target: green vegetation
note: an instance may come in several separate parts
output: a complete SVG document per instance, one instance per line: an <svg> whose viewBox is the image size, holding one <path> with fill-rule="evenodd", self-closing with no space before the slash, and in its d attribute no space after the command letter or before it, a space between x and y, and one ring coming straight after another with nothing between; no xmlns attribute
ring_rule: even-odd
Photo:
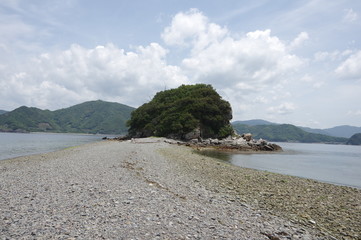
<svg viewBox="0 0 361 240"><path fill-rule="evenodd" d="M225 137L232 133L232 128L229 122L232 117L232 112L230 104L221 98L219 94L215 91L211 85L199 84L194 85L183 85L175 89L158 92L150 102L144 104L133 112L128 123L129 129L129 136L138 137L158 136L178 138L183 139L186 134L196 129L199 129L202 137L206 138L211 137Z"/></svg>
<svg viewBox="0 0 361 240"><path fill-rule="evenodd" d="M293 142L314 143L318 142L329 143L344 143L348 140L346 138L338 137L334 137L325 135L306 132L299 128L293 125L288 124L272 125L259 125L253 126L242 124L233 123L233 127L239 134L246 133L252 133L253 137L257 139L257 138L261 138L265 139L269 141L284 142Z"/></svg>
<svg viewBox="0 0 361 240"><path fill-rule="evenodd" d="M15 132L61 132L86 133L123 134L127 132L126 122L130 117L130 115L134 108L117 103L103 102L105 101L90 101L67 108L54 111L44 110L36 108L22 107L18 108L13 111L0 115L0 131Z"/></svg>
<svg viewBox="0 0 361 240"><path fill-rule="evenodd" d="M352 136L351 137L347 142L346 144L351 145L361 145L361 133L356 133L358 134L355 134Z"/></svg>
<svg viewBox="0 0 361 240"><path fill-rule="evenodd" d="M8 111L2 110L0 110L0 115L6 113Z"/></svg>

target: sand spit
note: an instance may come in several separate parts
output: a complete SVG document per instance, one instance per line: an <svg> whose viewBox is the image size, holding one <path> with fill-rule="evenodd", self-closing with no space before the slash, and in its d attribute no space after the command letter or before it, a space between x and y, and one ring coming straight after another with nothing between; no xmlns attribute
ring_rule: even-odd
<svg viewBox="0 0 361 240"><path fill-rule="evenodd" d="M162 139L146 139L138 141L107 141L89 144L52 153L17 158L0 162L0 239L359 239L361 226L361 190L292 177L236 167L193 153L191 148L164 143Z"/></svg>

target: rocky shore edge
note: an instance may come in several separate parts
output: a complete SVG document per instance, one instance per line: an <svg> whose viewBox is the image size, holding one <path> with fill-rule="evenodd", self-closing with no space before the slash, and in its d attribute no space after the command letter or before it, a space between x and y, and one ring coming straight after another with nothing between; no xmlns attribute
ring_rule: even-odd
<svg viewBox="0 0 361 240"><path fill-rule="evenodd" d="M273 152L278 152L283 151L282 147L274 143L269 142L263 139L259 139L257 140L253 138L251 133L245 133L241 135L235 134L226 138L222 139L214 139L212 138L202 139L199 135L189 136L184 140L165 138L164 142L171 144L175 144L198 148L211 148L219 150L228 150L244 152L256 152L260 151ZM131 138L127 136L123 137L109 138L106 137L102 140L114 140L123 141L130 140L133 142L138 141L135 139L142 139L140 138Z"/></svg>
<svg viewBox="0 0 361 240"><path fill-rule="evenodd" d="M251 132L246 134L238 135L234 136L230 136L224 139L214 139L210 138L206 139L197 138L186 141L165 140L167 143L189 146L199 148L212 148L220 150L231 150L244 152L265 151L269 152L272 151L282 151L282 147L276 144L267 141L263 139L256 140L252 138Z"/></svg>

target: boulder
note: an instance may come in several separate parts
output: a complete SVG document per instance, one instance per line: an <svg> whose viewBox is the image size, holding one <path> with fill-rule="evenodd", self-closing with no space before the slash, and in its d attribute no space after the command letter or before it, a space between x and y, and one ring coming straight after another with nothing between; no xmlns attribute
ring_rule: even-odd
<svg viewBox="0 0 361 240"><path fill-rule="evenodd" d="M243 133L241 137L245 139L247 141L251 141L252 139L252 134L250 133L245 133L244 135Z"/></svg>
<svg viewBox="0 0 361 240"><path fill-rule="evenodd" d="M216 139L210 139L210 143L214 145L216 145L220 144L220 140Z"/></svg>
<svg viewBox="0 0 361 240"><path fill-rule="evenodd" d="M199 127L190 132L184 135L184 140L188 141L194 139L199 139L201 136L200 128Z"/></svg>
<svg viewBox="0 0 361 240"><path fill-rule="evenodd" d="M240 138L235 140L234 140L237 146L247 146L248 144L246 140L242 138Z"/></svg>
<svg viewBox="0 0 361 240"><path fill-rule="evenodd" d="M186 141L184 142L178 142L178 144L189 146L197 147L215 147L218 149L229 149L243 151L282 151L282 149L279 145L270 143L265 140L261 139L257 140L252 138L252 134L250 133L243 134L241 135L229 136L223 139L214 139L210 138L206 139L202 139L200 136L200 129L195 129L184 137Z"/></svg>

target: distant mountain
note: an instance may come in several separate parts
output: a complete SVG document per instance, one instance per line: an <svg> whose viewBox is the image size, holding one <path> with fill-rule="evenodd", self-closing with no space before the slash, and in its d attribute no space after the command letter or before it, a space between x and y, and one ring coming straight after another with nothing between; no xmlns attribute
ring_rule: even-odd
<svg viewBox="0 0 361 240"><path fill-rule="evenodd" d="M346 144L351 145L361 145L361 133L356 133L358 134L355 134L352 136L351 137L347 142Z"/></svg>
<svg viewBox="0 0 361 240"><path fill-rule="evenodd" d="M260 138L265 139L269 141L284 142L292 142L315 143L346 143L347 139L346 138L334 137L320 134L310 133L303 130L298 127L289 124L271 125L257 125L253 126L242 124L232 123L233 127L239 134L246 133L252 133L253 137L257 139Z"/></svg>
<svg viewBox="0 0 361 240"><path fill-rule="evenodd" d="M312 133L321 134L331 136L333 136L323 129L315 129L307 127L303 127L299 126L298 127L307 132Z"/></svg>
<svg viewBox="0 0 361 240"><path fill-rule="evenodd" d="M237 121L236 121L231 124L243 124L251 126L262 125L277 125L277 123L274 123L260 119L253 119L253 120Z"/></svg>
<svg viewBox="0 0 361 240"><path fill-rule="evenodd" d="M333 136L337 136L349 138L353 135L361 132L361 127L357 127L353 126L344 125L342 126L337 126L332 128L324 129L326 132Z"/></svg>
<svg viewBox="0 0 361 240"><path fill-rule="evenodd" d="M112 103L99 100L87 102L70 107L54 111L42 110L37 108L22 106L10 112L0 115L0 131L13 132L61 132L84 133L122 134L127 132L126 121L130 119L130 115L134 108L118 103Z"/></svg>
<svg viewBox="0 0 361 240"><path fill-rule="evenodd" d="M8 111L2 110L0 110L0 115L6 113Z"/></svg>
<svg viewBox="0 0 361 240"><path fill-rule="evenodd" d="M324 134L326 135L338 137L342 137L349 138L356 133L357 133L361 132L361 127L350 126L346 125L341 125L343 126L337 126L332 128L322 129L315 129L303 127L299 127L308 132Z"/></svg>
<svg viewBox="0 0 361 240"><path fill-rule="evenodd" d="M341 125L343 126L338 126L331 128L321 129L317 129L299 126L296 126L303 130L307 132L312 133L326 135L336 137L350 138L353 134L360 133L361 131L361 127L350 126L346 125ZM279 125L281 124L274 123L267 121L259 119L253 119L255 120L237 121L236 121L231 124L243 124L251 126L266 125Z"/></svg>

